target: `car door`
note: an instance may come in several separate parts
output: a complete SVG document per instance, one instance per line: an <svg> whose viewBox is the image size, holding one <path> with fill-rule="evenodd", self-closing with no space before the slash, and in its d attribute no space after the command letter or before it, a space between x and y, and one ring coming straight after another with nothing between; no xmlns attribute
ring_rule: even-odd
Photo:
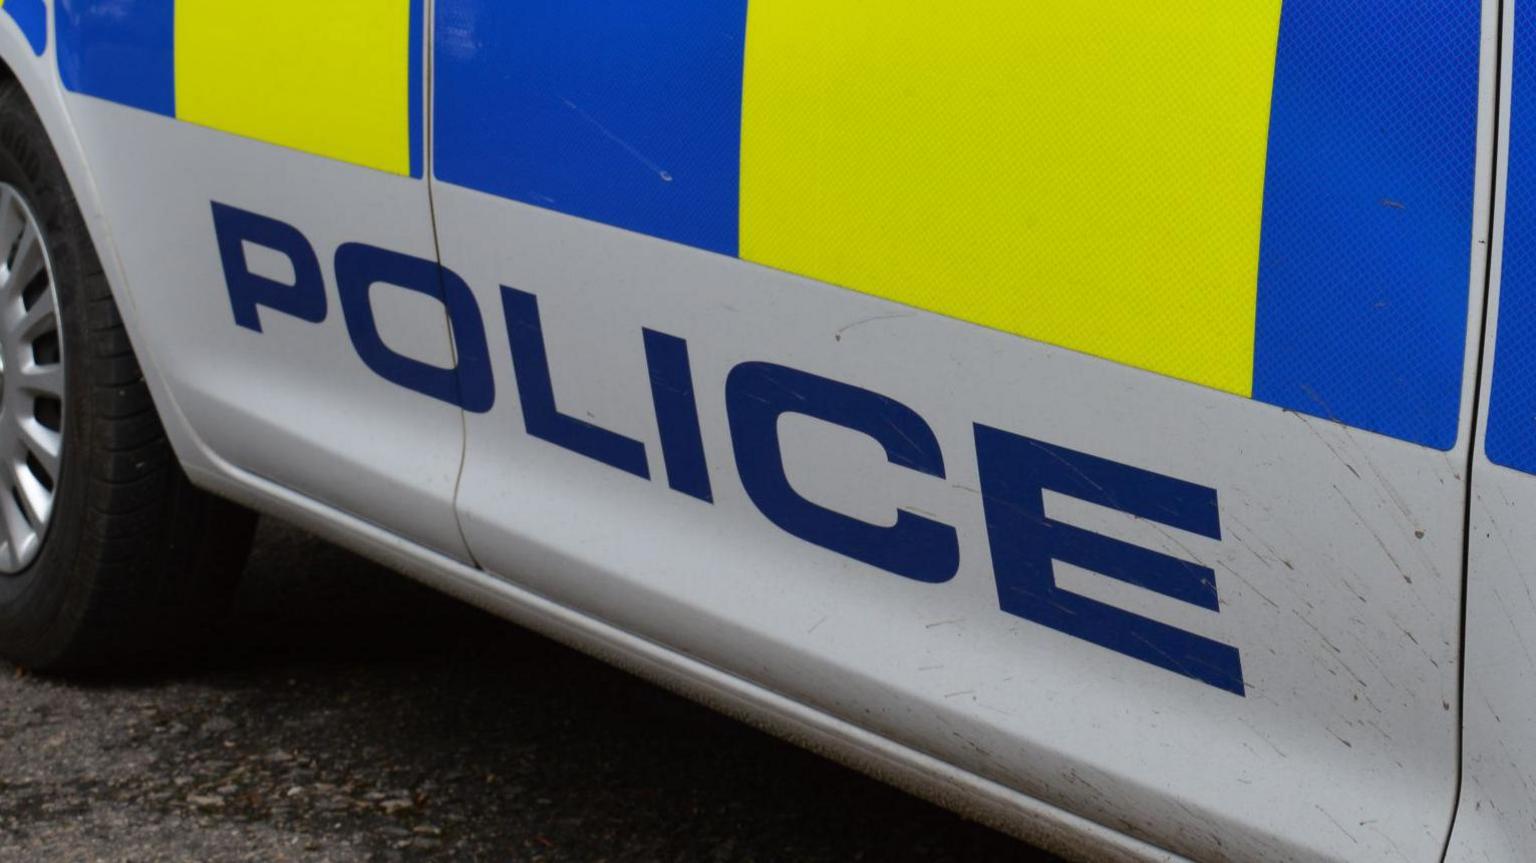
<svg viewBox="0 0 1536 863"><path fill-rule="evenodd" d="M1436 860L1448 836L1457 788L1462 547L1473 368L1486 262L1496 4L1380 2L896 4L676 0L660 3L435 0L433 187L442 262L477 298L495 405L469 414L458 508L473 555L493 575L897 745L1166 850L1201 859Z"/></svg>
<svg viewBox="0 0 1536 863"><path fill-rule="evenodd" d="M466 556L450 503L462 452L462 424L450 337L440 292L428 189L423 176L424 8L419 0L358 0L248 4L206 0L62 0L55 7L59 72L122 261L140 331L139 355L159 366L171 402L160 407L185 414L202 454L460 557Z"/></svg>
<svg viewBox="0 0 1536 863"><path fill-rule="evenodd" d="M1530 648L1532 620L1536 620L1536 534L1531 530L1536 513L1536 310L1536 76L1536 4L1521 2L1504 6L1502 103L1493 248L1477 441L1473 451L1469 515L1463 764L1464 779L1448 861L1514 861L1528 859L1536 841L1536 796L1529 781L1536 764L1536 658Z"/></svg>

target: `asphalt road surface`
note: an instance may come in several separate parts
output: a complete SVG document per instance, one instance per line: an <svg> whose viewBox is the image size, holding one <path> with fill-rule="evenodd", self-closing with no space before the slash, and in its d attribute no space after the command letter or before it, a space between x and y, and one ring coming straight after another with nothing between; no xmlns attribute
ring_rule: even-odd
<svg viewBox="0 0 1536 863"><path fill-rule="evenodd" d="M0 861L483 861L1034 861L1052 858L417 585L286 525L265 520L238 604L209 655L161 676L111 682L41 680L0 662Z"/></svg>

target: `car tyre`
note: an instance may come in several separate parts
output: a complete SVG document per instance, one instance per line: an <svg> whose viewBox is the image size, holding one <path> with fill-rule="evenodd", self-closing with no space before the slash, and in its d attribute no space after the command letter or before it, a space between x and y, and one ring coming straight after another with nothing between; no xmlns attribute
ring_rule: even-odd
<svg viewBox="0 0 1536 863"><path fill-rule="evenodd" d="M72 671L141 665L175 657L204 638L233 593L251 542L255 518L251 512L193 487L175 457L71 188L43 126L18 83L0 82L0 277L0 480L0 656L27 668L45 671ZM53 324L43 321L52 302Z"/></svg>

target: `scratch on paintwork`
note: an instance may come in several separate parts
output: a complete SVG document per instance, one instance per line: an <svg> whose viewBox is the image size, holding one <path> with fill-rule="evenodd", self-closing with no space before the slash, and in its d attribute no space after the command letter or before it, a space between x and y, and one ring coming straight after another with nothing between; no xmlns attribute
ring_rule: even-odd
<svg viewBox="0 0 1536 863"><path fill-rule="evenodd" d="M1145 519L1137 515L1133 515L1134 521L1146 523L1186 556L1190 561L1199 561L1200 557L1181 538L1171 531L1176 529L1152 519Z"/></svg>
<svg viewBox="0 0 1536 863"><path fill-rule="evenodd" d="M1299 389L1323 411L1323 415L1330 421L1341 426L1345 425L1328 404L1312 387L1302 383ZM1305 423L1309 420L1306 415L1299 413L1291 412Z"/></svg>
<svg viewBox="0 0 1536 863"><path fill-rule="evenodd" d="M1105 796L1100 788L1080 775L1076 769L1069 769L1066 775L1067 781L1081 785L1097 798L1103 799Z"/></svg>
<svg viewBox="0 0 1536 863"><path fill-rule="evenodd" d="M1393 483L1388 473L1382 471L1377 465L1366 448L1361 446L1350 428L1346 427L1342 430L1346 438L1358 451L1381 489L1396 511L1399 526L1409 532L1416 531L1419 527L1412 508ZM1439 563L1422 546L1415 544L1411 550L1432 578L1439 579L1442 575Z"/></svg>
<svg viewBox="0 0 1536 863"><path fill-rule="evenodd" d="M899 437L914 451L921 452L925 448L921 446L907 434L906 430L893 418L887 418L886 423L890 430Z"/></svg>
<svg viewBox="0 0 1536 863"><path fill-rule="evenodd" d="M1509 544L1508 539L1503 530L1498 530L1497 536L1511 565L1516 567L1518 571L1523 568L1524 562L1516 555L1514 550ZM1533 594L1529 578L1522 578L1520 583L1524 591L1528 609L1536 609L1536 594Z"/></svg>
<svg viewBox="0 0 1536 863"><path fill-rule="evenodd" d="M1239 721L1252 732L1257 735L1282 758L1288 758L1288 754L1274 743L1269 736L1261 732L1257 729L1246 719L1240 719Z"/></svg>
<svg viewBox="0 0 1536 863"><path fill-rule="evenodd" d="M1411 530L1415 528L1413 511L1396 487L1390 480L1389 476L1378 468L1367 452L1362 448L1361 453L1368 468L1375 477L1398 512L1402 515L1404 524ZM1354 444L1354 439L1351 435L1350 440Z"/></svg>
<svg viewBox="0 0 1536 863"><path fill-rule="evenodd" d="M1292 613L1317 635L1327 647L1336 654L1335 659L1338 665L1342 668L1363 688L1368 688L1368 684L1343 660L1343 651L1337 646L1314 624L1308 619L1293 608Z"/></svg>
<svg viewBox="0 0 1536 863"><path fill-rule="evenodd" d="M1138 633L1132 635L1145 646L1163 657L1170 663L1171 667L1191 676L1195 676L1188 671L1189 667L1187 664L1161 648L1156 644L1144 636ZM1238 682L1246 689L1249 685L1245 679Z"/></svg>
<svg viewBox="0 0 1536 863"><path fill-rule="evenodd" d="M1331 486L1346 506L1356 517L1362 528L1366 529L1400 575L1408 584L1412 584L1413 580L1375 530L1371 529L1363 515L1337 484Z"/></svg>
<svg viewBox="0 0 1536 863"><path fill-rule="evenodd" d="M1392 736L1391 733L1378 722L1372 719L1364 719L1364 724L1375 730L1381 736L1383 740L1390 741Z"/></svg>
<svg viewBox="0 0 1536 863"><path fill-rule="evenodd" d="M1375 819L1372 820L1360 822L1360 826L1370 830L1383 838L1392 848L1396 853L1397 857L1402 860L1408 861L1413 859L1402 849L1389 832L1381 830L1375 826Z"/></svg>
<svg viewBox="0 0 1536 863"><path fill-rule="evenodd" d="M1236 569L1224 561L1217 560L1216 564L1243 583L1250 591L1257 595L1266 603L1275 609L1280 611L1280 606L1258 589L1251 581L1246 578Z"/></svg>
<svg viewBox="0 0 1536 863"><path fill-rule="evenodd" d="M1322 814L1338 829L1355 844L1359 844L1358 840L1335 818L1318 804L1314 804L1314 808Z"/></svg>
<svg viewBox="0 0 1536 863"><path fill-rule="evenodd" d="M828 616L824 615L814 624L810 628L806 630L807 634L813 633L818 628L828 620Z"/></svg>
<svg viewBox="0 0 1536 863"><path fill-rule="evenodd" d="M1363 603L1367 603L1366 598L1353 583L1341 575L1338 582L1347 588L1356 599ZM1309 610L1315 610L1315 606L1309 602L1307 603Z"/></svg>
<svg viewBox="0 0 1536 863"><path fill-rule="evenodd" d="M1515 637L1525 655L1528 666L1536 667L1536 657L1533 656L1529 646L1525 639L1522 628L1516 621L1514 613L1499 591L1496 588L1493 592L1495 597L1499 602L1499 607L1510 625L1510 630Z"/></svg>
<svg viewBox="0 0 1536 863"><path fill-rule="evenodd" d="M925 629L932 629L941 626L961 623L965 621L964 617L960 618L938 621L926 624Z"/></svg>
<svg viewBox="0 0 1536 863"><path fill-rule="evenodd" d="M650 159L626 141L612 132L601 123L569 99L561 97L562 103L605 137L620 147L658 177L661 181L669 183L673 181L673 176L658 164Z"/></svg>
<svg viewBox="0 0 1536 863"><path fill-rule="evenodd" d="M1381 489L1400 515L1403 526L1410 530L1416 529L1413 512L1391 482L1388 476L1379 469L1371 458L1369 452L1356 444L1348 428L1329 412L1329 419L1340 425L1347 440L1355 447ZM1358 477L1361 476L1346 459L1344 455L1304 414L1294 414L1318 440L1342 463ZM1421 549L1416 549L1418 556L1434 576L1439 576L1438 564ZM1412 583L1403 568L1394 560L1394 564L1405 579ZM1309 394L1326 410L1326 404L1309 390ZM1335 486L1335 490L1348 502L1347 496ZM1373 532L1379 545L1382 539Z"/></svg>
<svg viewBox="0 0 1536 863"><path fill-rule="evenodd" d="M1363 479L1360 473L1349 462L1343 453L1319 430L1313 425L1309 417L1300 413L1294 414L1303 424L1334 456L1340 462L1358 479ZM1308 390L1309 394L1321 404L1321 400ZM1330 420L1341 425L1340 421L1330 415Z"/></svg>
<svg viewBox="0 0 1536 863"><path fill-rule="evenodd" d="M1342 655L1341 649L1336 645L1313 623L1293 608L1291 612L1307 626L1314 631L1327 647L1332 650L1336 654Z"/></svg>
<svg viewBox="0 0 1536 863"><path fill-rule="evenodd" d="M912 313L896 313L890 314L871 316L853 322L842 327L835 331L834 336L834 341L840 341L843 334L852 329L875 321L898 319L912 317Z"/></svg>
<svg viewBox="0 0 1536 863"><path fill-rule="evenodd" d="M951 731L951 736L960 741L964 745L984 758L992 760L994 756L990 749L982 746L966 736L955 731Z"/></svg>
<svg viewBox="0 0 1536 863"><path fill-rule="evenodd" d="M1106 491L1101 484L1094 481L1070 461L1059 455L1046 445L1036 441L1028 440L1028 444L1042 451L1060 463L1097 491L1102 493Z"/></svg>
<svg viewBox="0 0 1536 863"><path fill-rule="evenodd" d="M1223 518L1242 529L1241 534L1234 534L1237 541L1259 560L1269 566L1271 560L1278 561L1289 569L1294 570L1294 566L1282 556L1280 552L1270 543L1264 539L1262 532L1254 531L1248 523L1235 514L1228 513ZM1267 554L1261 553L1250 544L1256 541Z"/></svg>

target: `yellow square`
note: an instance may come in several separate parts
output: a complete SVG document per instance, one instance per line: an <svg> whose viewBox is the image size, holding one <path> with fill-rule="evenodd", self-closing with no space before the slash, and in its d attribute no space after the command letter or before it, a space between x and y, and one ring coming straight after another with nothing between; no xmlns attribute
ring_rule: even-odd
<svg viewBox="0 0 1536 863"><path fill-rule="evenodd" d="M410 0L267 0L259 3L240 0L177 0L175 7L176 112L179 119L290 148L403 175L411 173L410 88L422 84L410 80Z"/></svg>
<svg viewBox="0 0 1536 863"><path fill-rule="evenodd" d="M1251 392L1257 267L1270 103L1281 0L1167 0L1157 3L1087 3L1080 0L958 0L941 4L832 0L769 0L749 5L742 125L740 255L745 259L1245 396Z"/></svg>

